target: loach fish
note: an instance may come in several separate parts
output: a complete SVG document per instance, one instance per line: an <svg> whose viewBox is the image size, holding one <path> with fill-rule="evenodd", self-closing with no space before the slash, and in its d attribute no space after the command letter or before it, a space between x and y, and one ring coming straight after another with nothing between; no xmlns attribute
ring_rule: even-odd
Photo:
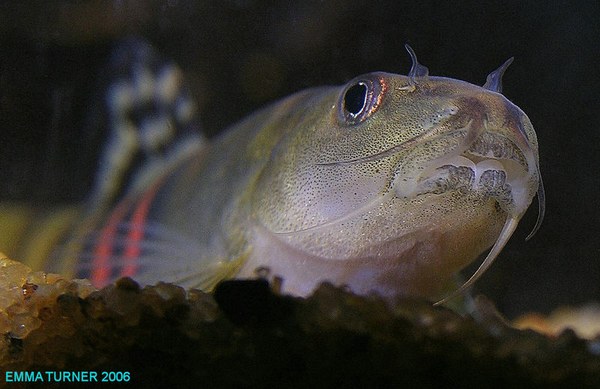
<svg viewBox="0 0 600 389"><path fill-rule="evenodd" d="M197 134L193 101L183 85L182 73L175 65L160 59L149 44L133 38L113 55L113 69L120 69L121 77L106 88L106 103L111 133L103 151L95 186L83 216L71 227L66 240L37 265L45 270L90 279L98 287L128 275L144 285L164 281L210 290L222 279L255 277L259 268L283 278L283 292L304 296L326 280L361 294L374 292L384 296L404 295L419 296L441 303L470 286L495 260L537 193L539 208L538 220L531 235L539 228L544 212L544 194L538 159L538 142L532 125L525 113L501 94L501 78L512 59L490 74L482 87L450 78L430 76L407 45L413 64L407 76L380 72L361 75L341 86L318 87L298 92L249 116L209 143ZM492 247L477 271L451 297L446 294L458 272Z"/></svg>

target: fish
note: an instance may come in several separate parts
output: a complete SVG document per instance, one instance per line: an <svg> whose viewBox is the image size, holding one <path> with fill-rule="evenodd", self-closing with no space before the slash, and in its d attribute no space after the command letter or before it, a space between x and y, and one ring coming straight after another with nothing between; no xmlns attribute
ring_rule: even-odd
<svg viewBox="0 0 600 389"><path fill-rule="evenodd" d="M98 288L128 276L143 285L164 281L209 291L224 279L255 277L266 272L283 280L282 292L300 296L309 295L322 281L344 286L358 294L375 293L385 297L418 296L442 304L468 288L491 266L513 233L537 193L538 219L530 237L541 225L545 207L536 133L527 115L502 94L502 77L512 58L490 74L483 86L445 77L431 76L407 44L412 66L407 75L379 72L360 75L343 85L309 88L273 103L240 121L210 141L200 135L196 108L178 65L162 59L148 42L132 38L116 50L110 66L119 77L106 88L106 108L110 135L104 146L91 196L51 254L36 263L45 270L91 280ZM478 270L457 289L456 275L488 250Z"/></svg>

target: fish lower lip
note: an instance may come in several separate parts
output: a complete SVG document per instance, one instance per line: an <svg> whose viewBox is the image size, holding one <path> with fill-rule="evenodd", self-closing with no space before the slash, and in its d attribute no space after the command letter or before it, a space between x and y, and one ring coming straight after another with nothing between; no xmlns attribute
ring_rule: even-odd
<svg viewBox="0 0 600 389"><path fill-rule="evenodd" d="M484 159L477 163L463 156L461 156L450 161L446 164L436 167L435 173L421 181L419 186L423 193L441 194L453 190L457 190L464 193L477 193L484 197L488 197L496 199L502 208L507 211L514 206L514 202L512 190L515 185L515 179L509 179L506 169L498 160L490 159Z"/></svg>
<svg viewBox="0 0 600 389"><path fill-rule="evenodd" d="M404 198L413 198L420 195L430 194L439 195L452 191L477 195L483 198L493 198L503 210L510 214L521 214L528 206L531 200L528 188L531 175L528 171L526 159L522 151L510 140L502 136L486 132L479 136L467 150L458 155L451 153L431 161L427 167L414 176L412 180L402 180L394 186L397 196Z"/></svg>

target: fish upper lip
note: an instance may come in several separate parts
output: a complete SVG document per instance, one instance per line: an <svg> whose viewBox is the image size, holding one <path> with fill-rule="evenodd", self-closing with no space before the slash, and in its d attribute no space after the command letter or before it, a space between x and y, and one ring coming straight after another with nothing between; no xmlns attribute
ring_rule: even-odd
<svg viewBox="0 0 600 389"><path fill-rule="evenodd" d="M485 131L476 138L469 148L463 155L475 161L477 159L510 160L517 162L522 166L528 166L527 160L523 152L515 143L515 142L502 135L496 134L489 131Z"/></svg>
<svg viewBox="0 0 600 389"><path fill-rule="evenodd" d="M523 150L510 138L497 132L485 128L469 144L458 147L447 154L432 160L426 168L419 172L410 181L396 179L393 185L398 197L411 198L426 194L440 194L455 190L478 194L484 197L494 198L507 213L517 215L524 213L533 198L533 194L529 187L532 180L536 180L537 166L530 166L528 154L532 153L531 149Z"/></svg>

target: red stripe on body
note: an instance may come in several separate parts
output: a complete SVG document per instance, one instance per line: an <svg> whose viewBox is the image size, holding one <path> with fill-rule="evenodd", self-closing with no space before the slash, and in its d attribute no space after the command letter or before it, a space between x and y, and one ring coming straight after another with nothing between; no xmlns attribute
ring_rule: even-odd
<svg viewBox="0 0 600 389"><path fill-rule="evenodd" d="M126 242L126 247L124 253L124 265L120 275L123 277L125 276L132 277L137 273L138 265L137 260L139 257L141 251L139 243L144 239L144 228L149 211L153 201L161 185L163 180L161 179L147 191L143 195L132 215L131 220L131 227Z"/></svg>
<svg viewBox="0 0 600 389"><path fill-rule="evenodd" d="M97 287L102 287L108 283L111 277L111 272L112 267L111 260L114 249L114 241L117 236L118 227L126 218L132 202L125 199L119 203L112 213L101 233L99 241L94 250L93 263L92 269L90 277L93 285ZM124 266L119 276L135 276L138 267L136 259L139 257L141 251L139 243L144 239L144 227L148 213L157 192L164 180L161 179L143 194L138 203L134 204L135 208L131 216L131 223L125 244L124 251Z"/></svg>
<svg viewBox="0 0 600 389"><path fill-rule="evenodd" d="M90 277L93 285L97 287L101 287L108 283L111 273L110 259L112 255L114 246L113 243L117 230L119 224L126 215L128 207L128 202L123 201L116 206L107 223L101 232L99 242L94 250L92 271Z"/></svg>

